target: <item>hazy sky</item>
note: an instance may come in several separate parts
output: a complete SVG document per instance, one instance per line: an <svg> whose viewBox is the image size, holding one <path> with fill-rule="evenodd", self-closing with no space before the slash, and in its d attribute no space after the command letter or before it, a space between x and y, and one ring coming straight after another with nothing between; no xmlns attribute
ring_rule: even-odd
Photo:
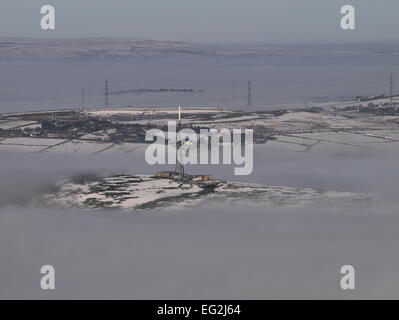
<svg viewBox="0 0 399 320"><path fill-rule="evenodd" d="M103 36L132 37L199 42L226 43L317 43L389 42L398 40L399 14L399 0L330 0L326 1L316 0L212 0L83 0L1 0L0 23L0 36L78 37ZM356 10L356 31L342 31L339 22L341 18L340 7L346 4L353 4ZM46 4L53 5L56 10L56 30L44 31L40 29L40 7Z"/></svg>

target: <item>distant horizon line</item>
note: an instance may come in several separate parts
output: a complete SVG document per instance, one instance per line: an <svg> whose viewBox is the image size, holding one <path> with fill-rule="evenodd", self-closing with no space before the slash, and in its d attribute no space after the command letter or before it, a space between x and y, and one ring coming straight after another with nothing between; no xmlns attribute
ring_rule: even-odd
<svg viewBox="0 0 399 320"><path fill-rule="evenodd" d="M329 47L334 46L347 46L351 47L355 46L378 45L378 46L387 45L395 45L399 46L399 41L369 41L347 42L312 42L308 41L298 42L233 42L198 41L178 40L167 40L148 38L137 36L56 36L52 37L46 36L0 36L0 39L20 39L43 40L74 40L97 39L112 39L116 40L120 39L129 40L141 40L165 42L176 43L184 43L204 45L225 46L262 46L260 47L269 46L308 46L325 46Z"/></svg>

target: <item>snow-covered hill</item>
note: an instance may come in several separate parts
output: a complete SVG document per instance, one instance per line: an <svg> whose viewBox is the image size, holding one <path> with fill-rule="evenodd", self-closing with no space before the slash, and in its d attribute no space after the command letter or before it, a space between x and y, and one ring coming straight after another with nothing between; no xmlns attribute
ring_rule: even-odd
<svg viewBox="0 0 399 320"><path fill-rule="evenodd" d="M14 58L23 57L46 57L69 58L97 58L118 57L123 58L132 57L193 56L247 57L265 57L286 55L290 55L311 57L331 55L345 57L356 57L361 53L356 51L333 51L329 50L325 51L313 50L293 49L259 46L242 46L197 44L181 42L151 40L135 38L16 38L4 37L0 39L0 57L10 57ZM371 52L361 52L363 54L375 56L377 53ZM385 53L378 53L380 55Z"/></svg>
<svg viewBox="0 0 399 320"><path fill-rule="evenodd" d="M346 192L326 191L307 188L281 187L244 183L227 182L216 188L214 192L208 192L195 185L168 179L161 179L143 175L121 174L103 177L85 176L79 177L60 183L54 190L35 199L34 204L41 206L63 207L65 208L72 207L92 209L99 208L114 208L128 210L181 209L200 205L214 207L229 205L233 206L240 205L266 208L277 207L303 207L311 204L349 206L353 204L359 205L359 202L367 203L372 200L371 196Z"/></svg>

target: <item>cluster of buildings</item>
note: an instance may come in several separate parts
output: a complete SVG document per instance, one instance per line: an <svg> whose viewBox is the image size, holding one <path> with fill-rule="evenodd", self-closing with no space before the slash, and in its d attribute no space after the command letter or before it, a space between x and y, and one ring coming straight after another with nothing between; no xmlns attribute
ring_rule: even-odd
<svg viewBox="0 0 399 320"><path fill-rule="evenodd" d="M37 115L24 115L16 119L22 121L35 121L34 125L4 129L0 129L0 137L21 137L44 138L75 139L84 139L95 140L115 142L143 142L145 137L145 130L144 126L128 124L130 125L121 124L115 121L87 117L83 114L74 113L61 115L52 113L45 113Z"/></svg>

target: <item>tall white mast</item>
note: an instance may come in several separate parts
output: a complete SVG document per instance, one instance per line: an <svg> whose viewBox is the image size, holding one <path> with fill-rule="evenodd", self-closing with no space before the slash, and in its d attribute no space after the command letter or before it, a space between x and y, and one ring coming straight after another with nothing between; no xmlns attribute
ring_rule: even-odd
<svg viewBox="0 0 399 320"><path fill-rule="evenodd" d="M177 141L176 150L176 158L175 173L176 171L179 175L181 179L184 178L184 166L182 163L182 156L181 152L182 152L180 149L182 145L182 141L178 140L180 141ZM181 108L179 105L178 110L178 121L177 130L179 130L180 132L181 126ZM177 134L177 139L179 139L179 131Z"/></svg>

